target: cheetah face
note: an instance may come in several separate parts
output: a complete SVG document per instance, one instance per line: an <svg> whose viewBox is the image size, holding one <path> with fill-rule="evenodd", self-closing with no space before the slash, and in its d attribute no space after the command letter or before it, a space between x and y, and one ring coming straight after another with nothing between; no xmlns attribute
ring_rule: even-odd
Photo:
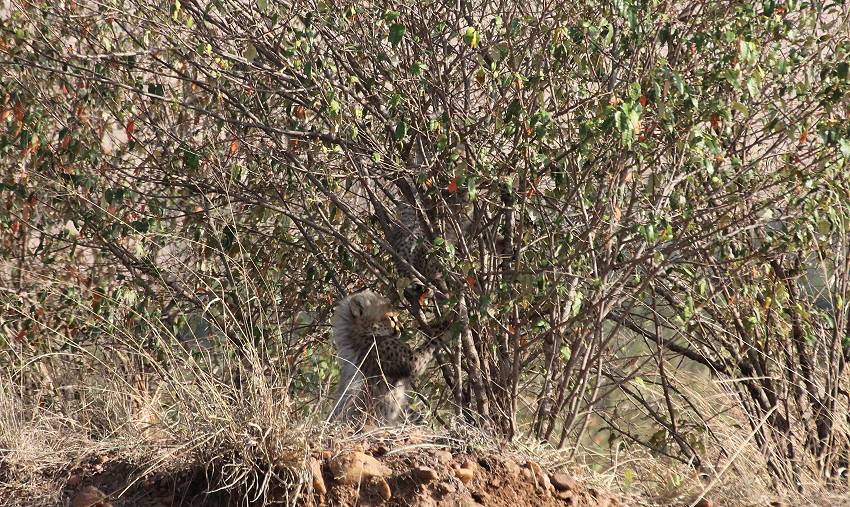
<svg viewBox="0 0 850 507"><path fill-rule="evenodd" d="M376 337L389 337L398 335L401 331L402 328L398 316L397 312L388 311L381 320L377 321L371 328L372 334Z"/></svg>

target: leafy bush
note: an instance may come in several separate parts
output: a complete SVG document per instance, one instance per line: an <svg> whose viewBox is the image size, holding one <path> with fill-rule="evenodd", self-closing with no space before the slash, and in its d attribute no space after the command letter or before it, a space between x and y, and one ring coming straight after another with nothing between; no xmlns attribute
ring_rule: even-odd
<svg viewBox="0 0 850 507"><path fill-rule="evenodd" d="M357 287L374 286L403 304L400 256L386 243L385 230L397 204L417 210L428 249L445 288L432 311L462 323L432 377L432 413L452 413L509 438L524 435L562 446L575 444L592 428L706 471L710 460L735 454L715 433L727 409L747 425L774 478L804 488L802 477L846 475L848 463L849 254L850 150L847 7L833 2L660 2L643 0L517 5L494 2L425 3L414 7L385 2L125 2L32 2L11 10L2 28L1 240L4 360L33 393L49 392L69 365L113 352L153 373L200 324L210 353L204 367L217 375L235 364L275 377L307 415L334 363L325 325L333 301ZM736 394L737 404L717 406L693 402L718 388ZM38 364L51 364L48 383ZM243 383L245 371L228 374ZM705 389L691 389L696 375Z"/></svg>

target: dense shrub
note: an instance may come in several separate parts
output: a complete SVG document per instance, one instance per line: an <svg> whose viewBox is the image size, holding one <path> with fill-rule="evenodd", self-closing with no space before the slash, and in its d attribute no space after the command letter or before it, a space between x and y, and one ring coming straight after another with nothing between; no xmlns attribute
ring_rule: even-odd
<svg viewBox="0 0 850 507"><path fill-rule="evenodd" d="M334 362L325 327L332 302L357 287L372 286L400 302L404 285L382 228L398 202L417 209L445 290L437 312L463 323L426 386L434 415L454 414L509 438L523 434L561 446L579 443L589 428L705 470L706 460L735 453L715 432L728 411L751 433L773 477L804 487L800 474L845 475L848 462L849 255L850 147L847 7L836 2L664 2L641 0L578 3L424 2L414 7L384 2L123 1L104 3L22 1L3 14L0 158L0 265L3 359L34 396L48 396L71 365L113 352L155 375L157 361L174 357L174 342L202 326L212 369L228 357L280 380L299 403L318 398ZM735 393L737 404L714 404L694 401L719 391Z"/></svg>

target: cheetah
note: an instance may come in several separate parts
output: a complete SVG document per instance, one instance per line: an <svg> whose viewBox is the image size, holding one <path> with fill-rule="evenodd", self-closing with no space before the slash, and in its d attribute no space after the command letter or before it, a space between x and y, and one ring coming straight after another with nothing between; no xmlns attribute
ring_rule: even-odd
<svg viewBox="0 0 850 507"><path fill-rule="evenodd" d="M434 276L434 270L427 256L427 247L424 243L424 235L418 220L415 208L402 203L396 210L396 222L392 224L387 234L387 240L390 245L403 259L419 273L425 276ZM416 281L417 277L406 265L399 265L398 269L400 277L405 277ZM420 283L425 282L419 279Z"/></svg>
<svg viewBox="0 0 850 507"><path fill-rule="evenodd" d="M333 317L333 334L338 356L340 373L335 406L330 418L348 420L357 415L365 415L380 422L391 424L398 422L407 410L407 396L414 380L423 373L442 341L435 337L414 352L401 338L401 329L386 299L373 291L367 290L346 297L336 306Z"/></svg>
<svg viewBox="0 0 850 507"><path fill-rule="evenodd" d="M394 220L386 231L386 239L390 245L407 264L396 262L399 279L406 280L404 296L415 319L421 324L426 324L422 306L422 298L430 293L429 282L440 292L445 293L447 289L437 260L429 255L429 248L423 228L418 219L416 209L408 204L402 203L397 206Z"/></svg>

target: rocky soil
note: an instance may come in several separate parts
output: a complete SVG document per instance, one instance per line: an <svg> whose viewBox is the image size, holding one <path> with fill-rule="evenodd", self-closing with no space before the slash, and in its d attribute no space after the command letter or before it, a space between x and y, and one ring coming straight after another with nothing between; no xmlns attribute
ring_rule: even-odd
<svg viewBox="0 0 850 507"><path fill-rule="evenodd" d="M382 448L361 447L347 450L316 452L311 456L305 473L309 484L302 489L271 493L267 499L282 505L291 505L296 498L296 505L313 506L473 506L513 507L536 506L615 507L626 504L615 497L584 485L566 473L546 471L537 462L519 460L488 453L454 453L444 448L426 447L396 452ZM234 504L234 498L221 493L208 494L209 479L203 470L187 470L171 475L145 475L144 471L115 457L102 455L72 469L65 482L66 505L73 507L161 507L173 505L215 507Z"/></svg>

